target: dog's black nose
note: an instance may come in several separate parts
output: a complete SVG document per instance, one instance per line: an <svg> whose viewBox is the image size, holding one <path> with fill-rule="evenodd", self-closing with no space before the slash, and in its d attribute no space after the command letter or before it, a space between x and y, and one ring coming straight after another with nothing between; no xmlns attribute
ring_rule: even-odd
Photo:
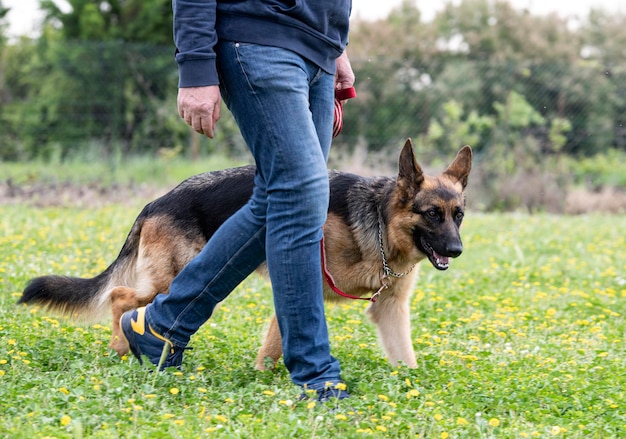
<svg viewBox="0 0 626 439"><path fill-rule="evenodd" d="M461 242L457 242L453 243L448 243L445 248L447 256L455 258L462 254L462 250L463 252L463 247Z"/></svg>

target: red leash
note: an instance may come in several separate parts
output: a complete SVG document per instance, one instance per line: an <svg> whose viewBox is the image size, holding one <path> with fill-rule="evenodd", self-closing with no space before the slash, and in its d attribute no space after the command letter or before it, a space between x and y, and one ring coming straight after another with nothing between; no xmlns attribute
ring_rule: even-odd
<svg viewBox="0 0 626 439"><path fill-rule="evenodd" d="M348 87L350 88L335 90L334 111L333 138L337 137L341 131L343 126L343 102L356 97L356 92L354 87Z"/></svg>
<svg viewBox="0 0 626 439"><path fill-rule="evenodd" d="M374 303L377 299L377 297L382 291L382 290L387 288L388 284L384 282L380 289L374 294L370 298L351 295L342 291L342 290L338 288L331 274L328 270L326 264L326 258L324 242L324 237L322 237L321 244L321 256L322 268L325 279L330 288L337 294L343 297L351 299L365 300L370 301Z"/></svg>

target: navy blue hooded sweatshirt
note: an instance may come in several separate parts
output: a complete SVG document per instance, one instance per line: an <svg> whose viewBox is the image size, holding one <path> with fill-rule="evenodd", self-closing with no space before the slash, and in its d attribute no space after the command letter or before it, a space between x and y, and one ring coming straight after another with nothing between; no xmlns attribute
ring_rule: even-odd
<svg viewBox="0 0 626 439"><path fill-rule="evenodd" d="M331 74L335 72L335 61L343 52L347 44L351 6L351 0L173 0L174 22L174 40L177 50L176 58L179 68L179 87L192 87L219 84L215 61L215 53L213 49L218 39L223 40L261 44L289 49L313 62L321 68Z"/></svg>

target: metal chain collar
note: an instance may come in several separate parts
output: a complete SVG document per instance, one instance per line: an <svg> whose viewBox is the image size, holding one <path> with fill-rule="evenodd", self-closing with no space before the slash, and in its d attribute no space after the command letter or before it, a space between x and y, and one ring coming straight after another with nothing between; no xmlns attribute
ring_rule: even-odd
<svg viewBox="0 0 626 439"><path fill-rule="evenodd" d="M416 264L412 265L409 269L401 273L395 272L388 264L384 250L382 231L383 226L382 215L380 209L378 209L378 236L381 258L382 258L384 275L382 280L385 281L389 277L401 278L409 274L414 268Z"/></svg>

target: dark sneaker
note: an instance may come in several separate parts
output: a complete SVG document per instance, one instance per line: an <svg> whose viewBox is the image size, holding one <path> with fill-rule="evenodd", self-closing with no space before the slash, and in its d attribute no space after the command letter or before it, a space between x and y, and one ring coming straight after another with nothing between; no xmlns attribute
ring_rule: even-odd
<svg viewBox="0 0 626 439"><path fill-rule="evenodd" d="M317 391L318 395L317 400L320 402L326 402L332 399L341 400L345 399L350 397L350 395L347 391L339 389L325 388L327 389L321 389Z"/></svg>
<svg viewBox="0 0 626 439"><path fill-rule="evenodd" d="M311 401L315 400L322 403L327 402L333 399L342 400L350 397L350 395L345 389L345 385L342 383L334 386L326 386L322 388L314 390L312 389L306 390L300 395L299 400L311 400Z"/></svg>
<svg viewBox="0 0 626 439"><path fill-rule="evenodd" d="M175 367L180 368L182 361L184 348L175 347L172 342L155 332L147 323L145 319L145 307L140 308L124 313L120 319L120 325L123 333L127 340L132 352L142 365L143 363L142 356L146 356L152 364L158 367L158 371L170 367Z"/></svg>

